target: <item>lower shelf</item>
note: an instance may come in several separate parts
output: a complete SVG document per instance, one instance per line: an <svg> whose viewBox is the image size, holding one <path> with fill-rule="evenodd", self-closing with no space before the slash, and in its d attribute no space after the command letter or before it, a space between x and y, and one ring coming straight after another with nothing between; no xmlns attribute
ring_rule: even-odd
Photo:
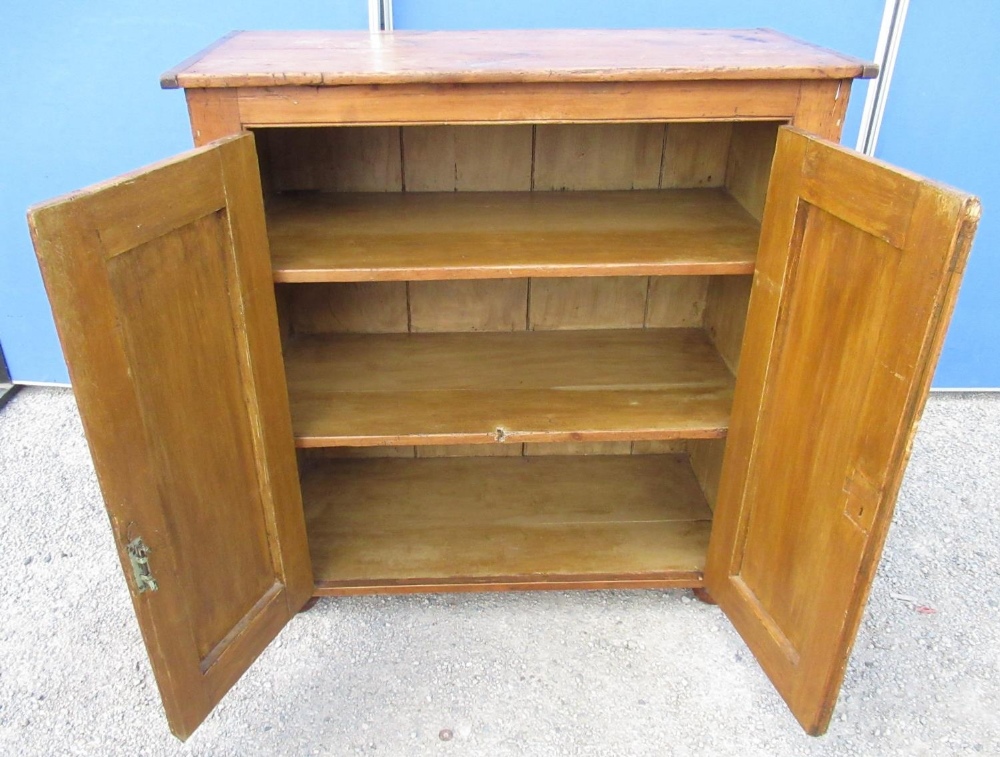
<svg viewBox="0 0 1000 757"><path fill-rule="evenodd" d="M601 456L334 459L319 461L303 471L302 486L317 595L335 594L559 588L702 587L703 573L712 515L685 455Z"/></svg>

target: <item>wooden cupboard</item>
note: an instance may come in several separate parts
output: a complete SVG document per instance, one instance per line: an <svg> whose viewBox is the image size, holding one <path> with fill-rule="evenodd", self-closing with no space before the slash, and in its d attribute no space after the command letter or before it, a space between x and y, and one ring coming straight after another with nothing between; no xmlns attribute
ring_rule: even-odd
<svg viewBox="0 0 1000 757"><path fill-rule="evenodd" d="M769 31L653 31L436 33L235 33L163 76L164 87L184 87L198 150L30 210L30 225L120 554L172 730L187 737L277 632L312 596L380 592L595 588L693 588L719 602L806 730L819 735L828 726L979 214L976 199L837 147L851 81L875 73L870 65Z"/></svg>

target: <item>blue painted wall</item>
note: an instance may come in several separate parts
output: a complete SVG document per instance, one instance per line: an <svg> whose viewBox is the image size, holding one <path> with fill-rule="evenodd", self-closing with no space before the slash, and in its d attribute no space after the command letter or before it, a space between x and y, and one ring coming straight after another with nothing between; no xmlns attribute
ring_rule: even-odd
<svg viewBox="0 0 1000 757"><path fill-rule="evenodd" d="M997 136L1000 129L1000 88L997 81L998 43L1000 36L1000 14L994 0L955 0L945 3L929 0L911 0L876 156L981 196L984 212L934 383L939 387L1000 387L1000 173L998 169Z"/></svg>
<svg viewBox="0 0 1000 757"><path fill-rule="evenodd" d="M68 378L25 223L25 209L31 204L189 149L192 145L182 92L159 90L159 74L233 29L367 28L366 0L161 0L151 3L122 0L33 0L4 3L0 18L0 186L0 341L14 380L68 382Z"/></svg>
<svg viewBox="0 0 1000 757"><path fill-rule="evenodd" d="M182 94L158 90L159 73L233 28L366 28L365 0L214 0L164 0L154 5L114 0L84 3L67 0L40 0L4 9L0 26L0 126L6 142L0 154L0 338L14 379L22 381L67 381L66 374L23 218L27 205L185 150L191 145ZM987 123L997 124L995 89L982 62L994 54L987 40L997 38L997 21L986 0L939 4L926 0L913 0L879 151L882 157L983 194L987 210L937 382L945 386L1000 385L998 338L996 292L1000 287L997 228L990 220L991 181ZM863 58L873 56L883 0L847 0L804 3L787 0L624 0L614 3L591 0L394 0L396 29L431 29L682 26L687 27L772 27ZM856 86L843 140L854 145L865 86ZM961 86L956 86L954 71L961 71Z"/></svg>

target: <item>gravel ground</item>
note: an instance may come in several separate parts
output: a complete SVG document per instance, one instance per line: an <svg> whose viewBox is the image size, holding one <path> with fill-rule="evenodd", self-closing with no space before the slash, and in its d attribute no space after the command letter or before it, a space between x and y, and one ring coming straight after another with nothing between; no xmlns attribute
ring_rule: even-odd
<svg viewBox="0 0 1000 757"><path fill-rule="evenodd" d="M922 423L890 537L830 732L819 740L804 735L719 609L693 601L686 592L585 592L377 597L328 600L293 620L189 742L181 744L169 734L117 560L72 395L68 390L24 389L0 413L0 695L0 754L299 755L889 755L1000 754L1000 553L1000 395L934 396Z"/></svg>

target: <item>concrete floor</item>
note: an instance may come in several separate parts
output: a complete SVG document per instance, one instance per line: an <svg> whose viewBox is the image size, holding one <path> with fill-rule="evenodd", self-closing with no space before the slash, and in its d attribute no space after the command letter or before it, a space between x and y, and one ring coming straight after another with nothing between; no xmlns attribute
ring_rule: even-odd
<svg viewBox="0 0 1000 757"><path fill-rule="evenodd" d="M686 592L586 592L417 596L327 600L293 620L186 745L169 735L115 553L72 395L66 390L25 389L0 414L0 754L195 755L775 755L1000 754L1000 395L933 396L922 424L886 550L830 732L821 739L805 737L720 611L691 600Z"/></svg>

